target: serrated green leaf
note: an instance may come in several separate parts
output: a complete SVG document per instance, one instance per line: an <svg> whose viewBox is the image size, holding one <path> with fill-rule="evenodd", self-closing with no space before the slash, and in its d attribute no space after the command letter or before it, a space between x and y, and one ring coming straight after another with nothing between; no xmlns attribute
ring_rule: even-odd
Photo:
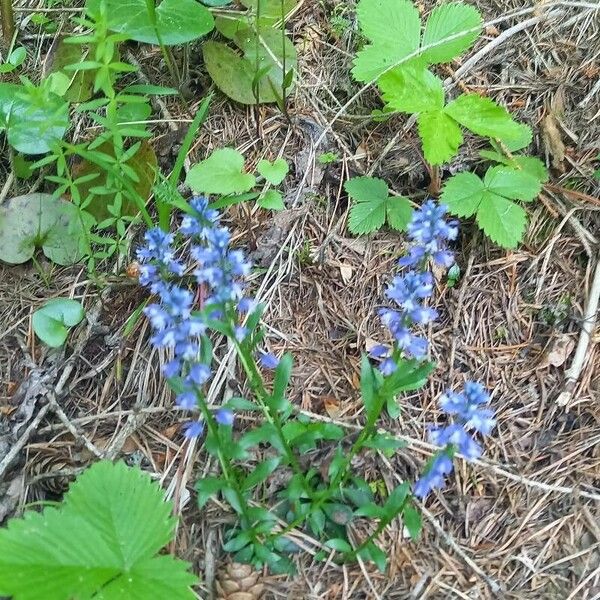
<svg viewBox="0 0 600 600"><path fill-rule="evenodd" d="M412 113L443 109L445 96L442 81L430 71L418 65L408 65L406 66L398 67L385 74L379 79L378 84L382 92L383 98L386 103L386 108L398 111Z"/></svg>
<svg viewBox="0 0 600 600"><path fill-rule="evenodd" d="M284 210L285 206L282 194L279 191L270 189L265 192L263 196L258 199L257 204L262 208L270 210Z"/></svg>
<svg viewBox="0 0 600 600"><path fill-rule="evenodd" d="M463 136L456 122L441 110L419 113L418 120L418 127L419 135L422 141L425 159L431 164L438 165L446 162L456 155L459 147L463 140Z"/></svg>
<svg viewBox="0 0 600 600"><path fill-rule="evenodd" d="M477 223L490 239L505 248L514 248L522 239L527 223L527 216L525 210L520 206L509 200L491 192L485 192L477 211Z"/></svg>
<svg viewBox="0 0 600 600"><path fill-rule="evenodd" d="M244 157L236 150L229 147L216 150L206 159L191 168L186 178L186 183L196 192L201 192L209 194L219 194L224 195L244 193L253 188L256 182L254 175L244 172Z"/></svg>
<svg viewBox="0 0 600 600"><path fill-rule="evenodd" d="M95 530L113 546L119 548L119 554L126 566L132 565L141 558L155 554L168 543L174 530L175 520L171 514L172 508L170 503L164 501L164 495L160 487L152 482L148 475L137 468L129 468L122 461L114 464L107 461L103 461L96 464L82 474L70 488L64 499L65 508L85 519L94 526Z"/></svg>
<svg viewBox="0 0 600 600"><path fill-rule="evenodd" d="M272 163L264 159L260 161L257 166L258 173L273 185L278 185L283 181L289 170L289 165L284 159L278 158Z"/></svg>
<svg viewBox="0 0 600 600"><path fill-rule="evenodd" d="M441 195L440 201L447 206L450 212L460 217L469 217L475 213L482 200L485 191L485 187L481 179L473 173L469 172L463 172L455 175L446 182Z"/></svg>
<svg viewBox="0 0 600 600"><path fill-rule="evenodd" d="M387 184L379 178L367 177L355 177L345 182L344 187L349 196L355 201L351 208L349 222L350 231L358 235L373 232L381 227L387 219L390 226L399 230L405 229L412 215L412 209L408 200L402 197L389 197Z"/></svg>
<svg viewBox="0 0 600 600"><path fill-rule="evenodd" d="M449 2L433 9L427 21L423 35L421 46L423 50L422 58L429 64L449 62L470 48L479 35L481 26L481 15L474 7L460 2ZM448 37L453 39L444 42ZM465 35L458 35L463 31Z"/></svg>
<svg viewBox="0 0 600 600"><path fill-rule="evenodd" d="M363 82L368 82L377 78L380 74L418 49L421 25L418 9L408 0L361 0L357 7L357 15L362 32L372 43L359 51L354 61L354 67L352 72L356 80Z"/></svg>
<svg viewBox="0 0 600 600"><path fill-rule="evenodd" d="M399 196L395 197L389 197L387 200L386 219L388 224L393 228L399 231L404 231L410 222L413 212L409 199Z"/></svg>
<svg viewBox="0 0 600 600"><path fill-rule="evenodd" d="M151 598L167 598L171 600L193 600L197 597L190 588L198 579L188 571L188 564L167 555L153 557L139 562L130 569L126 575L113 580L101 590L93 596L95 600L147 600Z"/></svg>
<svg viewBox="0 0 600 600"><path fill-rule="evenodd" d="M547 183L549 176L548 171L543 162L539 158L530 156L513 156L513 163L524 172L542 183Z"/></svg>
<svg viewBox="0 0 600 600"><path fill-rule="evenodd" d="M81 475L66 496L60 509L46 508L43 513L27 512L22 519L13 519L7 528L0 530L0 594L13 596L16 600L66 600L72 598L96 598L104 600L143 600L156 595L183 600L191 600L195 597L190 588L197 579L185 570L187 565L170 557L156 557L152 556L171 539L174 527L170 504L164 502L162 490L138 469L130 469L122 463L113 464L106 461L97 463Z"/></svg>
<svg viewBox="0 0 600 600"><path fill-rule="evenodd" d="M515 123L518 127L514 127L513 135L510 139L500 139L508 151L515 152L521 150L531 144L533 137L531 127L523 123Z"/></svg>
<svg viewBox="0 0 600 600"><path fill-rule="evenodd" d="M532 176L527 172L523 170L519 170L504 166L498 166L488 169L484 178L484 185L489 191L506 198L527 201L531 201L538 195L541 190L541 181Z"/></svg>
<svg viewBox="0 0 600 600"><path fill-rule="evenodd" d="M214 26L214 20L209 10L194 0L164 0L154 8L154 14L148 10L147 0L105 0L109 29L123 33L134 40L156 45L175 45L187 43L210 32ZM87 0L86 7L90 14L98 14L101 0Z"/></svg>
<svg viewBox="0 0 600 600"><path fill-rule="evenodd" d="M479 135L503 140L505 143L518 140L522 133L522 125L516 122L504 107L500 106L490 99L474 94L463 94L445 107L443 111L466 128Z"/></svg>

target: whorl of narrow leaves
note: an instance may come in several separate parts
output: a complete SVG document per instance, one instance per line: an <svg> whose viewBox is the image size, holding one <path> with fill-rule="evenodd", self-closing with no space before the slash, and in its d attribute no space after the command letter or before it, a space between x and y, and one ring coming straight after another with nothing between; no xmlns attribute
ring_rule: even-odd
<svg viewBox="0 0 600 600"><path fill-rule="evenodd" d="M7 528L0 530L0 596L10 596L17 600L70 600L74 598L105 600L144 600L148 598L167 598L177 600L193 600L195 596L190 588L197 580L187 569L187 564L170 556L156 554L172 539L175 524L170 503L164 501L162 489L139 469L105 461L97 463L83 473L73 485L58 508L47 508L42 512L27 511L23 518L10 520Z"/></svg>

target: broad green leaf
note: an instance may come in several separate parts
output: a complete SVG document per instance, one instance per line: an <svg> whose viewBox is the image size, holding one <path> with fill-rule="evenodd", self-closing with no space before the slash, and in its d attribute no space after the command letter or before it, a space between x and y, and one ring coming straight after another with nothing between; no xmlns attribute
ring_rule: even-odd
<svg viewBox="0 0 600 600"><path fill-rule="evenodd" d="M285 74L296 69L297 57L294 46L286 36L283 40L280 30L274 29L261 30L259 38L251 27L243 27L233 34L233 40L241 51L242 55L226 45L219 42L204 42L203 47L203 54L206 67L212 79L220 90L235 101L249 105L256 104L258 98L258 103L275 102L281 98L283 85L285 77L283 67L285 54Z"/></svg>
<svg viewBox="0 0 600 600"><path fill-rule="evenodd" d="M531 127L522 123L515 123L518 125L518 129L516 128L511 132L512 136L510 139L501 139L505 147L511 152L515 152L524 148L531 144L533 137Z"/></svg>
<svg viewBox="0 0 600 600"><path fill-rule="evenodd" d="M195 600L197 597L189 587L197 582L196 577L189 572L187 563L167 555L160 555L136 563L126 574L111 581L93 596L94 600L146 600L150 598L167 598L171 600Z"/></svg>
<svg viewBox="0 0 600 600"><path fill-rule="evenodd" d="M410 222L413 212L413 210L408 199L400 196L390 197L387 200L386 218L388 224L393 228L399 231L404 231Z"/></svg>
<svg viewBox="0 0 600 600"><path fill-rule="evenodd" d="M34 255L36 248L41 248L47 257L58 264L66 265L75 263L84 256L86 249L86 240L82 221L77 207L62 199L58 199L48 194L35 193L13 198L0 205L0 260L12 264L26 263Z"/></svg>
<svg viewBox="0 0 600 600"><path fill-rule="evenodd" d="M349 227L352 232L359 235L372 232L378 229L387 221L390 226L399 230L404 230L408 224L412 215L412 209L408 200L403 197L389 197L387 184L379 178L367 177L355 177L345 182L344 186L347 193L354 201L350 212Z"/></svg>
<svg viewBox="0 0 600 600"><path fill-rule="evenodd" d="M278 158L272 163L264 159L258 162L257 169L258 173L273 185L278 185L283 181L289 170L289 165L284 159Z"/></svg>
<svg viewBox="0 0 600 600"><path fill-rule="evenodd" d="M518 140L522 133L522 125L514 121L512 117L505 108L500 106L490 99L474 94L463 94L445 107L444 112L468 129L479 135L500 139L507 142Z"/></svg>
<svg viewBox="0 0 600 600"><path fill-rule="evenodd" d="M509 200L491 192L486 191L477 211L477 223L489 238L504 248L515 248L523 237L527 222L527 216L525 210L520 206Z"/></svg>
<svg viewBox="0 0 600 600"><path fill-rule="evenodd" d="M364 443L364 446L373 449L380 450L386 453L392 453L397 450L406 446L406 443L388 434L378 433Z"/></svg>
<svg viewBox="0 0 600 600"><path fill-rule="evenodd" d="M418 50L420 38L421 24L418 11L410 0L361 0L357 7L357 15L362 32L372 43L358 52L354 62L353 74L356 80L367 83L374 80L385 71Z"/></svg>
<svg viewBox="0 0 600 600"><path fill-rule="evenodd" d="M396 68L382 76L379 80L378 84L381 90L388 109L412 113L439 110L444 106L444 93L442 81L435 75L428 70L418 65L411 65Z"/></svg>
<svg viewBox="0 0 600 600"><path fill-rule="evenodd" d="M171 540L175 525L171 503L165 502L163 490L151 480L148 475L137 468L129 468L123 462L113 463L105 460L96 464L81 475L70 488L64 499L65 508L89 522L101 538L105 539L110 546L116 549L122 562L126 567L133 566L138 560L155 554Z"/></svg>
<svg viewBox="0 0 600 600"><path fill-rule="evenodd" d="M460 129L454 120L440 110L425 112L418 115L418 127L419 135L422 141L425 159L431 164L438 165L448 161L455 156L463 139Z"/></svg>
<svg viewBox="0 0 600 600"><path fill-rule="evenodd" d="M68 328L75 326L83 319L85 313L81 304L75 300L63 298L59 298L46 302L44 306L33 313L32 324L34 331L39 338L50 347L59 347L64 343L68 334Z"/></svg>
<svg viewBox="0 0 600 600"><path fill-rule="evenodd" d="M390 494L387 499L383 508L386 512L387 519L392 519L404 508L406 499L410 491L410 485L407 481L398 485Z"/></svg>
<svg viewBox="0 0 600 600"><path fill-rule="evenodd" d="M284 210L285 206L282 195L279 191L270 189L265 192L264 196L258 199L257 204L262 208L272 210Z"/></svg>
<svg viewBox="0 0 600 600"><path fill-rule="evenodd" d="M14 67L18 67L25 61L27 54L26 48L22 46L19 46L11 52L8 58L8 62Z"/></svg>
<svg viewBox="0 0 600 600"><path fill-rule="evenodd" d="M198 507L203 508L210 498L222 490L227 484L225 480L219 477L211 476L201 478L197 481L196 486Z"/></svg>
<svg viewBox="0 0 600 600"><path fill-rule="evenodd" d="M469 217L475 213L480 204L485 191L485 187L481 179L473 173L466 171L455 175L448 180L445 185L440 199L441 203L445 204L452 213L460 217Z"/></svg>
<svg viewBox="0 0 600 600"><path fill-rule="evenodd" d="M81 200L91 198L91 203L85 208L98 222L111 216L108 205L113 203L117 187L113 184L114 176L113 169L124 178L126 174L121 167L114 167L115 153L115 147L111 140L103 143L92 151L86 153L87 159L83 158L80 162L76 163L73 169L73 177L77 179L93 174L98 174L95 178L82 181L77 183L77 187ZM147 140L142 140L138 150L124 164L132 170L138 180L136 182L129 176L126 180L131 188L137 195L137 199L128 195L122 205L120 211L121 215L135 216L140 212L140 205L144 205L146 200L150 197L158 168L157 158L153 148ZM132 106L140 107L131 111L127 109L119 112L120 117L124 119L135 119L144 115L146 104ZM144 125L135 125L134 128L141 129Z"/></svg>
<svg viewBox="0 0 600 600"><path fill-rule="evenodd" d="M177 45L186 43L198 38L210 32L214 26L214 20L211 13L201 4L195 0L163 0L154 8L154 15L148 9L148 0L104 0L106 4L109 28L113 30L125 34L134 40L151 44ZM86 8L90 14L98 14L101 0L87 0ZM149 0L153 4L155 0Z"/></svg>
<svg viewBox="0 0 600 600"><path fill-rule="evenodd" d="M68 116L68 104L55 94L40 88L25 88L24 86L5 83L0 83L0 131L6 129L9 144L18 151L27 154L43 154L51 150L52 146L63 137L70 123Z"/></svg>
<svg viewBox="0 0 600 600"><path fill-rule="evenodd" d="M187 175L186 182L194 192L210 194L218 194L223 195L238 194L246 192L253 188L256 182L254 175L244 172L244 156L236 150L231 148L223 148L216 150L206 159L191 168Z"/></svg>
<svg viewBox="0 0 600 600"><path fill-rule="evenodd" d="M531 201L538 195L541 190L541 181L531 176L528 172L504 166L499 166L488 169L484 178L484 186L491 192L509 199L517 199L525 201Z"/></svg>
<svg viewBox="0 0 600 600"><path fill-rule="evenodd" d="M420 535L422 527L421 515L411 502L405 505L403 512L403 522L412 539L417 539Z"/></svg>
<svg viewBox="0 0 600 600"><path fill-rule="evenodd" d="M428 64L433 64L449 62L470 48L479 35L481 27L481 15L474 7L460 2L449 2L433 9L427 21L423 35L421 46L423 50L422 56ZM462 32L466 32L462 35L458 35Z"/></svg>
<svg viewBox="0 0 600 600"><path fill-rule="evenodd" d="M11 520L7 528L0 530L0 594L22 600L65 600L69 598L96 598L103 600L142 600L152 597L167 597L179 600L191 600L195 597L190 588L197 579L185 570L186 564L167 556L153 557L172 537L174 528L170 504L164 502L162 490L138 469L130 469L122 463L114 464L107 461L97 463L81 475L66 496L60 508L46 508L42 513L26 512L23 518Z"/></svg>
<svg viewBox="0 0 600 600"><path fill-rule="evenodd" d="M334 538L326 541L324 545L327 547L342 553L348 553L352 551L352 547L347 540L340 538Z"/></svg>
<svg viewBox="0 0 600 600"><path fill-rule="evenodd" d="M289 353L285 353L281 358L275 370L273 386L273 397L276 402L284 398L286 390L289 384L291 378L293 366L293 356Z"/></svg>
<svg viewBox="0 0 600 600"><path fill-rule="evenodd" d="M245 491L251 490L258 485L264 482L269 476L279 465L281 461L281 457L273 457L262 462L255 466L251 473L246 477L242 483L242 489Z"/></svg>
<svg viewBox="0 0 600 600"><path fill-rule="evenodd" d="M542 183L547 183L549 176L548 171L543 162L539 158L530 156L513 156L512 160L515 167L520 168L525 173L536 179Z"/></svg>

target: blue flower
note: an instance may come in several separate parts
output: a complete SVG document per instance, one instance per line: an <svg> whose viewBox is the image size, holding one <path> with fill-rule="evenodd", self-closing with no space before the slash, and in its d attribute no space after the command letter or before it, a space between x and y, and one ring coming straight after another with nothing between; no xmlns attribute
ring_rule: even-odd
<svg viewBox="0 0 600 600"><path fill-rule="evenodd" d="M176 398L176 405L185 410L197 410L202 392L201 388L211 377L210 365L201 362L203 338L210 323L218 321L234 332L237 340L242 341L250 332L238 323L238 312L251 312L256 306L255 300L244 297L242 279L249 274L251 267L242 251L230 248L231 235L228 229L220 225L218 212L210 207L208 197L198 196L190 200L191 211L183 217L178 233L191 241L185 255L189 263L176 259L175 236L156 228L145 233L143 246L136 252L140 263L140 283L158 297L158 301L146 307L144 311L152 327L150 342L154 347L172 350L173 356L163 367L163 374L170 379L178 378L177 385L182 385ZM189 267L202 289L200 308L208 308L204 313L194 313L195 296L188 288L188 282L182 278ZM196 436L202 432L202 423L195 422L188 425L185 435ZM216 418L226 422L233 421L232 412L218 412Z"/></svg>
<svg viewBox="0 0 600 600"><path fill-rule="evenodd" d="M196 438L201 436L204 430L204 423L201 421L192 421L187 423L184 427L184 433L185 437L189 439Z"/></svg>
<svg viewBox="0 0 600 600"><path fill-rule="evenodd" d="M197 406L197 398L195 392L188 390L181 393L176 396L176 402L177 406L185 410L194 410Z"/></svg>
<svg viewBox="0 0 600 600"><path fill-rule="evenodd" d="M261 352L259 355L259 361L261 365L265 368L270 369L276 369L279 363L279 360L274 354L265 352Z"/></svg>
<svg viewBox="0 0 600 600"><path fill-rule="evenodd" d="M434 444L440 446L446 446L450 445L455 446L460 453L468 459L472 460L480 457L482 453L482 449L466 430L462 424L453 424L440 428L434 428L430 430L429 435L430 441Z"/></svg>
<svg viewBox="0 0 600 600"><path fill-rule="evenodd" d="M224 408L220 408L222 409L217 410L215 414L215 419L218 424L225 426L232 426L234 421L234 416L231 410Z"/></svg>
<svg viewBox="0 0 600 600"><path fill-rule="evenodd" d="M398 367L396 362L391 358L387 358L380 364L379 368L380 372L385 376L389 376L396 371Z"/></svg>
<svg viewBox="0 0 600 600"><path fill-rule="evenodd" d="M494 413L491 409L481 408L481 405L489 403L490 399L489 395L483 386L477 382L467 381L464 387L464 391L459 393L448 391L440 397L439 403L442 410L448 414L458 417L467 429L473 429L481 434L486 435L490 433L495 425Z"/></svg>
<svg viewBox="0 0 600 600"><path fill-rule="evenodd" d="M424 498L434 489L440 489L444 487L445 483L445 476L451 473L453 469L453 463L447 453L443 452L435 455L426 472L418 479L414 485L413 490L414 495L420 498Z"/></svg>

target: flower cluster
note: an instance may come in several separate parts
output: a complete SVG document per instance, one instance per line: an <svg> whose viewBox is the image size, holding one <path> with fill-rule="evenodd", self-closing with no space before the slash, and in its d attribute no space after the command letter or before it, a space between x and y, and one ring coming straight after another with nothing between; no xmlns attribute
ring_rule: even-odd
<svg viewBox="0 0 600 600"><path fill-rule="evenodd" d="M424 475L414 485L414 495L423 498L435 488L442 488L445 482L445 478L453 469L452 456L454 452L458 452L466 458L471 460L481 456L482 450L479 444L475 440L471 432L488 435L495 426L494 411L485 407L489 402L490 398L488 393L480 383L470 381L465 383L463 392L456 392L448 391L440 397L439 404L441 409L448 415L453 417L455 422L440 428L432 428L429 433L430 441L435 445L445 447L443 451L437 454L433 459Z"/></svg>
<svg viewBox="0 0 600 600"><path fill-rule="evenodd" d="M380 365L381 372L386 376L392 374L397 367L395 358L402 356L422 360L427 354L427 340L421 336L415 335L412 329L415 325L426 325L437 318L437 311L423 303L432 296L434 279L429 266L431 262L441 267L448 268L454 263L454 256L447 246L448 242L455 240L458 234L458 227L455 221L446 222L446 207L437 204L432 200L428 200L414 213L408 228L408 234L411 244L409 253L398 262L400 266L407 269L393 279L386 291L386 297L397 305L396 309L384 308L380 309L379 314L383 324L390 332L394 341L392 353L388 347L379 345L371 350L371 355L376 358L385 358Z"/></svg>
<svg viewBox="0 0 600 600"><path fill-rule="evenodd" d="M243 298L242 278L250 272L250 265L241 251L230 249L231 233L219 224L219 213L209 207L208 199L198 196L189 202L193 212L182 219L179 233L192 242L186 260L176 257L174 246L174 235L157 229L149 230L145 235L145 245L136 252L140 265L140 283L149 288L159 301L146 307L144 311L153 328L152 345L172 352L172 358L164 366L163 375L176 382L177 395L176 403L180 408L191 411L198 409L198 396L202 387L211 377L210 364L202 360L202 339L208 327L208 319L222 321L240 342L247 333L237 322L237 312L248 312L254 304L250 298ZM221 425L232 425L234 415L227 409L219 409L214 416ZM186 434L191 437L200 435L203 430L202 419L197 419L188 424ZM196 297L188 288L193 277L198 285L199 308L206 308L209 312L194 311ZM184 275L191 270L191 276Z"/></svg>

